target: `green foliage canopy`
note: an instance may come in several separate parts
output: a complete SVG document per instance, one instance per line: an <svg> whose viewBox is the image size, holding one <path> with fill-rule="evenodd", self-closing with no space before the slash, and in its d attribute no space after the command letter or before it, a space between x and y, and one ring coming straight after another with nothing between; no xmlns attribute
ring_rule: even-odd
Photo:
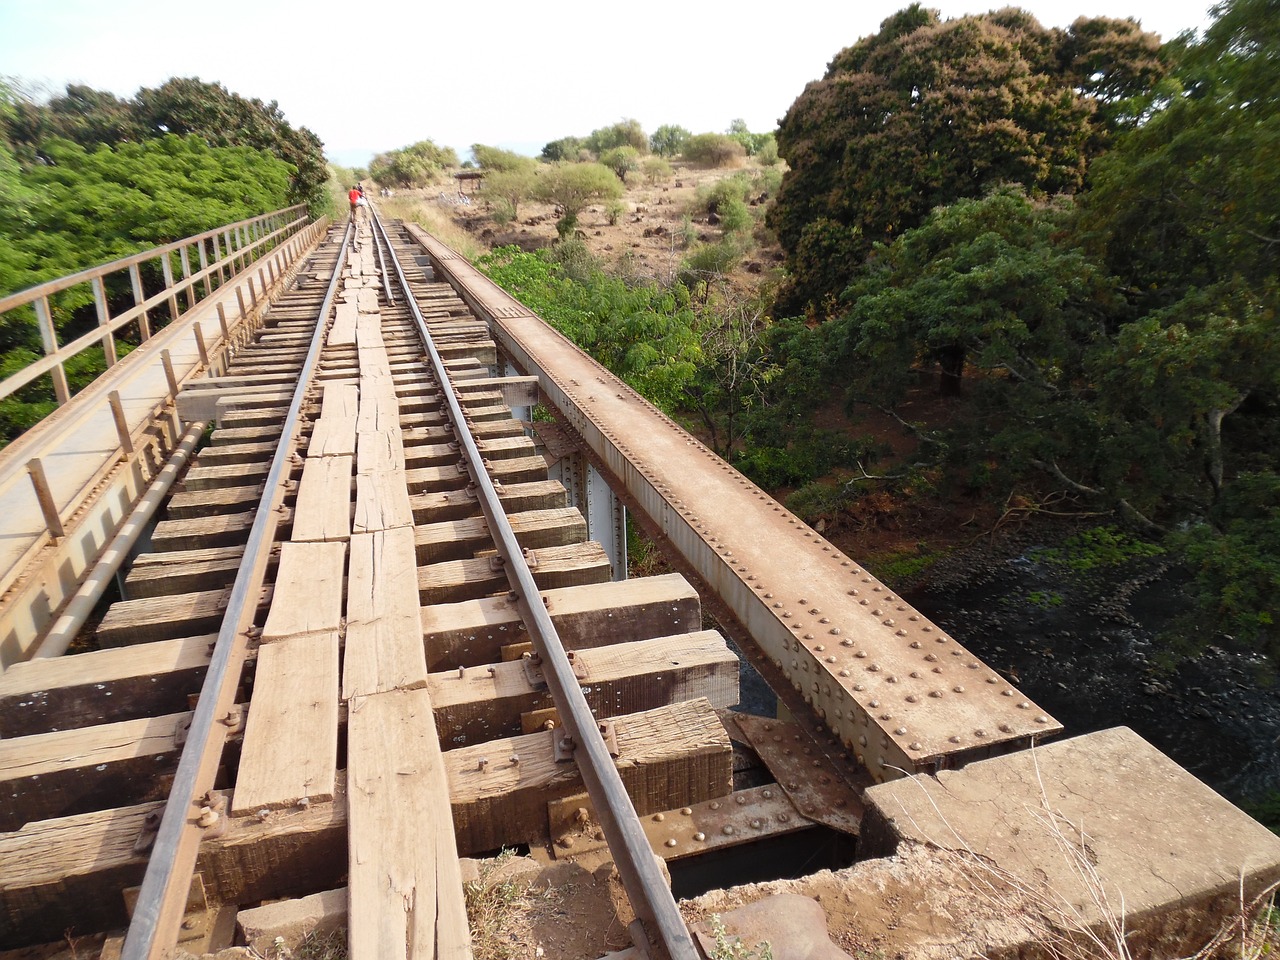
<svg viewBox="0 0 1280 960"><path fill-rule="evenodd" d="M663 157L672 157L681 153L685 143L691 135L691 131L679 125L663 124L656 129L650 137L649 145L652 152Z"/></svg>
<svg viewBox="0 0 1280 960"><path fill-rule="evenodd" d="M613 171L599 163L556 163L540 169L535 186L535 196L544 201L561 206L562 215L556 226L561 238L571 235L577 224L577 217L585 207L594 201L619 199L623 194L623 186Z"/></svg>
<svg viewBox="0 0 1280 960"><path fill-rule="evenodd" d="M422 187L431 184L446 169L458 166L458 157L451 147L439 147L432 140L428 139L401 148L377 155L372 159L369 169L370 177L381 184L399 187Z"/></svg>
<svg viewBox="0 0 1280 960"><path fill-rule="evenodd" d="M1013 182L1044 193L1074 192L1083 185L1088 157L1101 142L1095 127L1098 103L1088 90L1113 91L1116 98L1152 79L1156 40L1129 21L1107 21L1107 30L1093 30L1092 21L1078 20L1068 33L1047 30L1027 13L1014 9L944 21L934 12L915 4L883 21L880 31L837 53L823 78L808 85L780 123L778 149L791 165L769 219L786 252L793 279L778 304L781 312L796 312L809 303L825 314L844 288L852 270L877 242L886 242L920 223L933 207L981 194L996 183ZM1096 46L1123 31L1130 43L1109 43L1107 56L1095 53ZM1126 51L1140 57L1141 64L1122 58Z"/></svg>
<svg viewBox="0 0 1280 960"><path fill-rule="evenodd" d="M682 288L666 291L654 285L628 286L621 278L607 276L596 267L588 267L579 279L570 278L546 250L531 255L513 246L499 248L477 262L488 275L660 408L671 412L680 402L701 358L699 340L694 331L695 317ZM606 171L616 185L618 179Z"/></svg>

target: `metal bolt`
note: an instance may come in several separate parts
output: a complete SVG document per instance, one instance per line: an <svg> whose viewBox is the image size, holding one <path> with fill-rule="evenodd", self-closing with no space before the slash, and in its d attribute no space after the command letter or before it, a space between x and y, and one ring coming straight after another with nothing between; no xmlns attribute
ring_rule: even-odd
<svg viewBox="0 0 1280 960"><path fill-rule="evenodd" d="M490 761L486 757L482 757L478 759L478 768L482 773L485 769Z"/></svg>
<svg viewBox="0 0 1280 960"><path fill-rule="evenodd" d="M665 846L669 848L674 848L677 844L677 840L673 838L670 838L665 841Z"/></svg>
<svg viewBox="0 0 1280 960"><path fill-rule="evenodd" d="M706 835L702 832L698 832L693 835L693 839L698 842L702 842L706 840Z"/></svg>

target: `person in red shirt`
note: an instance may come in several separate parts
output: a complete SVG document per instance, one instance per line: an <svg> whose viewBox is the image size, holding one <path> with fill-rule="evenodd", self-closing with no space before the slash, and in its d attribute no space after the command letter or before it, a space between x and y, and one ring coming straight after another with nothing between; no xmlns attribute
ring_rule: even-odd
<svg viewBox="0 0 1280 960"><path fill-rule="evenodd" d="M356 220L356 216L360 198L361 200L362 194L358 187L353 186L349 192L350 214L352 223Z"/></svg>

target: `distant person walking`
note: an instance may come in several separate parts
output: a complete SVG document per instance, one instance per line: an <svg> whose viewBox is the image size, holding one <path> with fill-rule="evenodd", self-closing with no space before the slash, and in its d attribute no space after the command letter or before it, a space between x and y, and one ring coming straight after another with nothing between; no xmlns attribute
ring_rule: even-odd
<svg viewBox="0 0 1280 960"><path fill-rule="evenodd" d="M350 214L351 222L356 222L358 208L363 195L358 186L354 186L349 191Z"/></svg>

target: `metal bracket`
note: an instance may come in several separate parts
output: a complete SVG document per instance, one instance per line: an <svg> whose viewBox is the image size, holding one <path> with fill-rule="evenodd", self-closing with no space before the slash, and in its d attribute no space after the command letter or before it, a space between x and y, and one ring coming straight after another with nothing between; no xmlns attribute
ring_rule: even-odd
<svg viewBox="0 0 1280 960"><path fill-rule="evenodd" d="M133 847L133 851L138 854L144 854L150 851L156 838L163 814L163 806L147 813L143 821L142 827Z"/></svg>
<svg viewBox="0 0 1280 960"><path fill-rule="evenodd" d="M552 738L554 760L558 763L567 762L574 760L574 752L577 746L575 739L566 731L554 729L549 732ZM608 720L598 721L597 726L611 757L617 758L620 753L613 722Z"/></svg>
<svg viewBox="0 0 1280 960"><path fill-rule="evenodd" d="M541 668L541 658L535 653L525 653L521 659L526 679L531 689L540 691L547 689L547 683Z"/></svg>

